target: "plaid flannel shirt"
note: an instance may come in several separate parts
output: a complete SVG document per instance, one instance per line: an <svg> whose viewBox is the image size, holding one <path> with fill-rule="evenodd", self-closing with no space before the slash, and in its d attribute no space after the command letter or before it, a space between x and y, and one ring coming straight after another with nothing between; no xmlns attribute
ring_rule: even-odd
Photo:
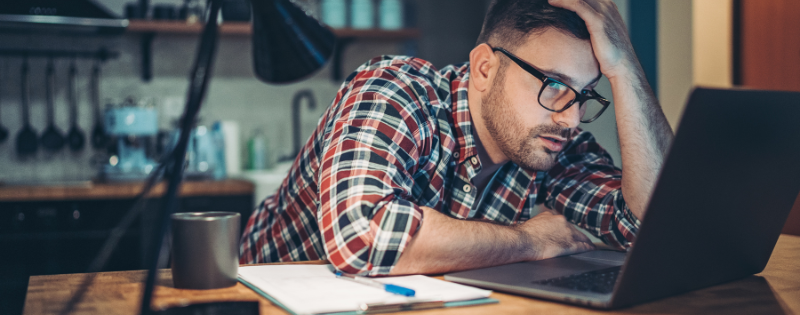
<svg viewBox="0 0 800 315"><path fill-rule="evenodd" d="M469 64L447 66L439 71L426 61L411 57L381 56L361 66L343 83L332 104L320 119L317 128L300 153L278 191L264 200L249 219L241 240L240 263L256 263L327 259L336 269L349 273L367 275L387 275L424 220L420 206L427 206L455 219L478 219L508 225L529 220L534 205L543 203L612 246L627 249L638 231L639 222L626 205L621 192L621 170L614 166L610 157L596 142L590 133L576 130L558 157L557 165L547 172L526 171L510 161L498 169L480 197L471 181L481 170L468 105Z"/></svg>

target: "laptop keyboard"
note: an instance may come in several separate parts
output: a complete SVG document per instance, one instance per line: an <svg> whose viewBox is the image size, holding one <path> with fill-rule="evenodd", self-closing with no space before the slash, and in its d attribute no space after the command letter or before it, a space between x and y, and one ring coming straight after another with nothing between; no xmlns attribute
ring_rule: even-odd
<svg viewBox="0 0 800 315"><path fill-rule="evenodd" d="M579 291L586 291L606 294L612 292L617 278L621 269L621 265L609 268L556 278L547 279L533 282L535 284L549 285L557 287L566 288Z"/></svg>

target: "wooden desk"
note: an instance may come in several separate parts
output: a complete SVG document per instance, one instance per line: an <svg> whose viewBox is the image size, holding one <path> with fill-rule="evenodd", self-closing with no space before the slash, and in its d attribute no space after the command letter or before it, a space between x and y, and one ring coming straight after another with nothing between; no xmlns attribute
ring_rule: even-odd
<svg viewBox="0 0 800 315"><path fill-rule="evenodd" d="M611 312L593 310L524 297L494 292L491 297L499 300L500 304L401 313L406 314L603 314L667 313L696 314L785 314L800 313L800 236L782 235L764 272L741 280L681 295ZM137 314L145 271L124 271L97 273L82 302L78 303L72 313L81 314ZM260 301L261 315L286 314L283 310L258 295L240 283L231 288L201 291L176 289L172 287L171 272L163 269L161 279L155 293L154 306L164 306L215 301ZM26 298L24 314L57 314L84 278L91 274L69 274L31 277Z"/></svg>

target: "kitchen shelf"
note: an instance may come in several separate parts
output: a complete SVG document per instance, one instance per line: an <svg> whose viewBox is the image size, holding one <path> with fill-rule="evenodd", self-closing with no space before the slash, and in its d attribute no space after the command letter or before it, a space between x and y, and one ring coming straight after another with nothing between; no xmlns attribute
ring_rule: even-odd
<svg viewBox="0 0 800 315"><path fill-rule="evenodd" d="M138 20L129 20L129 24L126 32L133 33L179 34L200 34L203 25L200 23L188 23L181 21L160 21ZM377 40L394 40L415 39L419 38L420 33L418 29L414 28L395 30L365 29L367 30L344 28L346 29L333 29L334 33L340 38L351 38ZM224 36L229 35L234 36L239 35L244 36L252 34L251 22L227 22L220 25L219 33Z"/></svg>
<svg viewBox="0 0 800 315"><path fill-rule="evenodd" d="M74 231L58 231L36 232L10 233L0 234L0 241L21 241L28 240L51 241L62 240L60 241L79 239L98 239L103 240L109 237L111 230L96 230ZM140 237L140 233L133 231L127 231L124 237L128 238L135 237Z"/></svg>
<svg viewBox="0 0 800 315"><path fill-rule="evenodd" d="M202 23L188 23L181 21L130 20L126 32L132 34L140 34L142 38L142 80L149 81L152 77L152 42L157 34L184 35L199 35L203 27ZM332 78L337 81L341 79L341 58L345 47L356 40L391 41L413 40L420 37L420 29L412 28L393 30L367 29L366 30L345 28L332 30L339 40L334 52L333 59ZM228 22L220 25L219 32L220 36L248 36L252 34L251 22Z"/></svg>
<svg viewBox="0 0 800 315"><path fill-rule="evenodd" d="M117 199L132 199L140 193L143 187L143 182L109 183L93 183L89 182L84 185L62 185L44 186L30 185L26 186L20 185L0 185L0 202L25 201L42 201ZM250 181L235 179L216 181L183 181L179 193L181 197L205 196L247 195L253 193L255 187ZM166 183L160 183L152 188L149 197L157 197L164 194Z"/></svg>
<svg viewBox="0 0 800 315"><path fill-rule="evenodd" d="M146 33L169 34L186 34L188 35L201 33L203 24L199 23L188 23L181 21L160 21L138 20L129 20L129 24L126 30L129 33ZM236 22L228 22L220 26L219 33L222 35L248 35L252 32L250 23Z"/></svg>

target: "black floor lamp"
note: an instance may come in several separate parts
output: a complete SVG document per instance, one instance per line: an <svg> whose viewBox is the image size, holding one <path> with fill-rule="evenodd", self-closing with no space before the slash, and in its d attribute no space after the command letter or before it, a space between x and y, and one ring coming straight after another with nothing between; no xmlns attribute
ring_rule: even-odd
<svg viewBox="0 0 800 315"><path fill-rule="evenodd" d="M330 30L308 15L289 0L251 0L253 27L252 37L254 70L259 79L268 83L286 83L305 78L322 67L333 53L336 37ZM164 239L170 224L170 217L178 203L177 194L183 175L183 169L190 132L195 118L200 109L212 71L218 36L218 16L223 0L209 0L207 6L206 23L203 29L194 64L189 78L190 82L185 108L180 123L180 135L179 140L169 158L164 161L167 188L157 215L158 219L149 243L152 244L146 258L148 271L141 304L141 314L151 314L150 305L157 275L157 269Z"/></svg>

